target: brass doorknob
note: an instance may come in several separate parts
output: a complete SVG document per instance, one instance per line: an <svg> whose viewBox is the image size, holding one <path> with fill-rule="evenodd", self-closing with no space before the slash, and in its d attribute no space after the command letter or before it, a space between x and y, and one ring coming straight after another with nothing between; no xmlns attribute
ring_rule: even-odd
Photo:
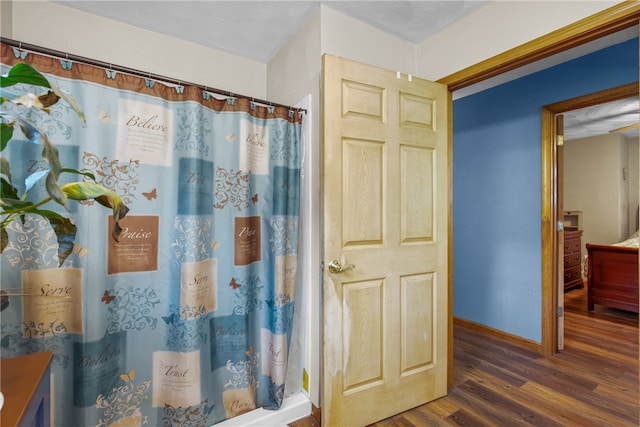
<svg viewBox="0 0 640 427"><path fill-rule="evenodd" d="M351 270L355 268L355 265L351 264L348 265L343 267L339 261L337 260L333 260L329 263L328 268L330 273L338 274L347 271Z"/></svg>

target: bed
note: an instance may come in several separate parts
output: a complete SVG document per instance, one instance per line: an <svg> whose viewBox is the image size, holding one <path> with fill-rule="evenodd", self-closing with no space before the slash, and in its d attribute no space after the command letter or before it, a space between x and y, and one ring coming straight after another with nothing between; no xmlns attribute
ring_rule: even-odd
<svg viewBox="0 0 640 427"><path fill-rule="evenodd" d="M638 313L639 300L638 287L638 231L633 236L622 242L612 245L606 245L586 244L587 254L587 266L588 310L593 312L595 303L609 307Z"/></svg>

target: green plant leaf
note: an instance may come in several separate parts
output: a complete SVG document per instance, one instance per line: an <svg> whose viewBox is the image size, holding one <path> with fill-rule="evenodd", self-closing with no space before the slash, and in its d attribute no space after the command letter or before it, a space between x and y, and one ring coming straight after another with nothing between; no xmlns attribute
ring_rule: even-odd
<svg viewBox="0 0 640 427"><path fill-rule="evenodd" d="M58 152L57 146L52 143L44 132L32 123L24 118L0 111L0 116L6 117L11 117L15 119L21 127L23 133L31 142L43 145L42 158L49 162L50 170L46 178L46 188L48 193L53 200L66 207L66 197L60 189L57 179L62 168Z"/></svg>
<svg viewBox="0 0 640 427"><path fill-rule="evenodd" d="M25 179L25 190L24 192L25 194L29 192L37 182L49 173L49 168L38 171L37 171L31 174L26 178Z"/></svg>
<svg viewBox="0 0 640 427"><path fill-rule="evenodd" d="M83 111L75 100L72 96L56 86L52 86L53 93L59 97L65 100L72 108L76 113L81 121L83 127L87 126L86 125L86 118Z"/></svg>
<svg viewBox="0 0 640 427"><path fill-rule="evenodd" d="M29 65L24 63L18 63L13 66L6 75L0 77L0 87L6 87L21 83L39 86L49 88L51 88L49 81L39 72L36 69Z"/></svg>
<svg viewBox="0 0 640 427"><path fill-rule="evenodd" d="M0 204L5 208L2 213L7 214L18 213L18 211L26 211L30 210L33 205L33 202L22 200L16 197L12 197L17 195L17 192L14 187L8 186L11 187L6 189L9 194L3 194L3 196L0 200ZM2 184L2 191L5 192L5 180ZM13 194L10 193L11 189L15 191Z"/></svg>
<svg viewBox="0 0 640 427"><path fill-rule="evenodd" d="M111 235L117 241L122 230L119 224L129 210L118 194L96 183L94 174L90 172L82 172L75 169L62 167L59 157L58 148L49 140L48 136L23 113L31 108L37 108L48 113L48 108L62 99L69 104L81 120L83 126L86 126L86 117L73 97L59 88L52 86L45 76L28 64L15 64L6 75L0 77L0 86L4 88L21 83L49 88L49 92L39 96L29 93L25 94L3 89L0 98L0 103L8 101L21 106L19 114L0 109L1 143L2 152L14 137L15 127L19 125L23 134L30 142L42 145L42 157L49 165L48 169L29 175L25 181L26 191L20 196L18 189L11 184L11 172L9 160L0 156L0 202L2 221L0 229L1 252L8 246L7 225L15 221L20 221L24 224L26 215L33 214L42 216L49 222L55 233L58 243L59 267L63 264L72 251L77 232L77 228L70 219L56 212L38 208L52 200L66 207L67 199L71 199L80 201L92 199L104 206L112 209L114 225ZM49 195L36 203L24 200L29 190L46 174L45 185ZM62 172L80 175L94 182L79 182L60 185L57 180Z"/></svg>
<svg viewBox="0 0 640 427"><path fill-rule="evenodd" d="M23 117L17 116L9 112L5 111L0 111L0 117L4 118L5 120L17 122L24 134L27 139L34 143L43 145L47 144L51 144L48 139L45 133L41 130L34 124L30 121Z"/></svg>
<svg viewBox="0 0 640 427"><path fill-rule="evenodd" d="M104 206L112 209L114 222L114 227L112 231L112 238L117 241L122 230L119 224L120 220L124 218L129 211L128 207L124 204L120 196L116 193L99 184L87 182L75 182L62 185L61 189L67 196L70 200L86 200L93 199Z"/></svg>
<svg viewBox="0 0 640 427"><path fill-rule="evenodd" d="M4 157L0 157L0 175L2 175L6 177L9 183L11 180L11 174L10 163L8 159Z"/></svg>
<svg viewBox="0 0 640 427"><path fill-rule="evenodd" d="M94 199L104 206L111 208L118 203L122 203L121 199L116 193L97 183L85 182L73 182L64 184L61 188L68 198L74 200L85 200Z"/></svg>
<svg viewBox="0 0 640 427"><path fill-rule="evenodd" d="M45 209L32 209L30 213L39 215L48 220L59 218L65 218L64 216L57 212Z"/></svg>
<svg viewBox="0 0 640 427"><path fill-rule="evenodd" d="M8 113L4 112L0 112L0 116L9 117L14 117L21 127L22 132L31 142L43 145L42 158L47 161L49 165L49 169L48 174L46 170L33 173L24 180L27 193L42 177L46 172L46 189L51 198L62 205L66 205L66 197L59 187L57 180L62 169L57 146L50 141L44 132L28 120L19 117L15 117Z"/></svg>
<svg viewBox="0 0 640 427"><path fill-rule="evenodd" d="M27 93L15 98L10 98L13 103L20 105L27 108L36 108L45 111L47 114L51 111L44 106L39 97L31 93Z"/></svg>
<svg viewBox="0 0 640 427"><path fill-rule="evenodd" d="M55 176L56 181L58 177L62 168L62 166L59 158L59 154L57 146L50 142L46 136L42 139L43 145L42 158L46 160L49 164L52 172Z"/></svg>
<svg viewBox="0 0 640 427"><path fill-rule="evenodd" d="M59 262L58 266L61 267L66 259L72 252L77 231L77 227L67 218L57 215L56 216L48 217L48 219L56 235L58 246L58 256ZM49 212L54 213L56 212L46 211Z"/></svg>
<svg viewBox="0 0 640 427"><path fill-rule="evenodd" d="M52 199L59 204L66 207L67 200L67 196L61 189L57 181L57 178L52 169L46 176L45 184L47 192Z"/></svg>
<svg viewBox="0 0 640 427"><path fill-rule="evenodd" d="M76 236L77 232L77 227L67 218L54 211L48 210L33 209L29 213L41 216L49 222L56 236L58 247L59 268L63 264L67 257L71 254ZM2 231L6 236L6 232L3 226Z"/></svg>
<svg viewBox="0 0 640 427"><path fill-rule="evenodd" d="M4 94L3 101L9 101L15 104L20 105L26 108L36 108L43 111L48 114L50 113L49 107L57 102L61 98L52 91L49 91L45 94L41 95L37 95L33 93L14 93L4 90L3 93Z"/></svg>
<svg viewBox="0 0 640 427"><path fill-rule="evenodd" d="M89 172L85 172L76 170L77 169L67 168L63 167L60 171L62 173L70 173L84 176L90 179L95 182L96 181L95 176L93 173Z"/></svg>
<svg viewBox="0 0 640 427"><path fill-rule="evenodd" d="M38 99L45 109L56 103L57 103L60 98L54 91L49 91L45 94L39 96Z"/></svg>
<svg viewBox="0 0 640 427"><path fill-rule="evenodd" d="M13 125L12 125L8 123L1 123L0 126L1 133L0 146L0 151L4 151L8 143L12 137L13 135Z"/></svg>
<svg viewBox="0 0 640 427"><path fill-rule="evenodd" d="M2 199L7 198L13 200L19 200L18 191L8 180L1 176L0 181L0 196Z"/></svg>
<svg viewBox="0 0 640 427"><path fill-rule="evenodd" d="M0 230L0 253L2 253L5 249L8 243L8 235L4 227L3 226Z"/></svg>

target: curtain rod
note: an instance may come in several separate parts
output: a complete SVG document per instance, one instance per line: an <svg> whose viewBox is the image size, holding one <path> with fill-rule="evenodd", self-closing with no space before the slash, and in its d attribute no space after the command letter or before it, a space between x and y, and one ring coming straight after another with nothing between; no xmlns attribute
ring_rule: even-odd
<svg viewBox="0 0 640 427"><path fill-rule="evenodd" d="M144 78L147 78L170 84L192 86L208 92L210 92L233 98L245 98L257 103L263 104L269 106L282 107L304 113L306 113L306 109L293 107L231 92L218 89L203 85L142 71L110 63L76 55L10 39L4 37L0 37L0 42L4 43L10 46L58 58L82 63Z"/></svg>

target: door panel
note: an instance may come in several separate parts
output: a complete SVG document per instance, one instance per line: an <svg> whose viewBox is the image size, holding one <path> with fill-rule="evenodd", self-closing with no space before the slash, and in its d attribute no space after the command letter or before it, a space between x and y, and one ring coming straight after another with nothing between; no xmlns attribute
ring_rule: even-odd
<svg viewBox="0 0 640 427"><path fill-rule="evenodd" d="M342 228L343 240L343 246L362 246L381 245L383 241L383 195L380 190L383 185L384 161L384 145L381 141L343 138L342 170L356 172L344 175L342 184L343 204Z"/></svg>
<svg viewBox="0 0 640 427"><path fill-rule="evenodd" d="M325 426L356 426L369 424L445 395L447 383L447 238L448 202L447 141L447 91L445 86L414 77L410 80L393 72L326 55L323 59L323 247L325 267L323 273L323 375L322 421Z"/></svg>

